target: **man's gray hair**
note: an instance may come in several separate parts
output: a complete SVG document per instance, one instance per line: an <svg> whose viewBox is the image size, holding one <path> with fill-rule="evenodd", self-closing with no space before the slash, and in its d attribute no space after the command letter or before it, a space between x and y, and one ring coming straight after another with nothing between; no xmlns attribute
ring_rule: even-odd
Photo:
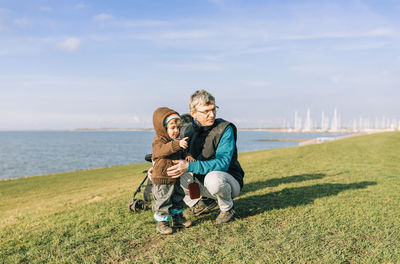
<svg viewBox="0 0 400 264"><path fill-rule="evenodd" d="M195 110L197 105L204 105L215 104L215 97L205 90L198 90L191 96L189 102L189 106L190 110Z"/></svg>

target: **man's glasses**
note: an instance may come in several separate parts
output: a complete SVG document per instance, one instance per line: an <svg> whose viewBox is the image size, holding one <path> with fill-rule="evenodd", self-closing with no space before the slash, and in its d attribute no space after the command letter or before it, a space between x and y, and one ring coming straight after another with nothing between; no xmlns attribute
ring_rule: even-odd
<svg viewBox="0 0 400 264"><path fill-rule="evenodd" d="M207 116L211 114L209 113L213 112L215 115L218 110L219 108L220 107L216 106L214 108L209 110L203 111L201 111L197 110L197 112L201 113Z"/></svg>

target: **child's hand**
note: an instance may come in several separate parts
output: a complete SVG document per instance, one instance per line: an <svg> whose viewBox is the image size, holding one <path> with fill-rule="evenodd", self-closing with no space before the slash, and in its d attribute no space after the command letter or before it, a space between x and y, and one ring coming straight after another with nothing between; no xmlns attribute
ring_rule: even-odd
<svg viewBox="0 0 400 264"><path fill-rule="evenodd" d="M186 140L189 138L187 137L184 138L179 141L179 146L185 149L188 147L188 144Z"/></svg>
<svg viewBox="0 0 400 264"><path fill-rule="evenodd" d="M185 160L189 162L193 162L197 160L193 158L193 157L189 155L187 156L186 156Z"/></svg>

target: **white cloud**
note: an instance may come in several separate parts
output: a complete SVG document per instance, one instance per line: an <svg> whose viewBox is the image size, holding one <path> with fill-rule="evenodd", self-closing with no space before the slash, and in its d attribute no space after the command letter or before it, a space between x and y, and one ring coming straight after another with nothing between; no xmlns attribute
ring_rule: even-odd
<svg viewBox="0 0 400 264"><path fill-rule="evenodd" d="M198 71L221 71L225 69L222 66L213 64L201 63L195 63L191 64L172 64L162 65L168 68L174 68L179 70Z"/></svg>
<svg viewBox="0 0 400 264"><path fill-rule="evenodd" d="M113 18L114 17L106 13L102 13L100 14L99 14L93 17L93 20L96 21L104 21L109 20Z"/></svg>
<svg viewBox="0 0 400 264"><path fill-rule="evenodd" d="M134 123L140 123L141 121L139 117L140 116L134 115L130 121Z"/></svg>
<svg viewBox="0 0 400 264"><path fill-rule="evenodd" d="M31 24L31 21L29 19L23 18L19 18L21 19L14 19L13 22L14 24L19 26L23 26Z"/></svg>
<svg viewBox="0 0 400 264"><path fill-rule="evenodd" d="M81 42L79 38L75 38L71 37L66 39L62 42L58 44L59 47L67 51L72 52L76 51L80 46Z"/></svg>
<svg viewBox="0 0 400 264"><path fill-rule="evenodd" d="M291 40L308 40L319 39L338 38L345 38L354 37L355 35L355 34L340 32L338 33L326 33L307 35L294 35L286 37L284 37L284 39Z"/></svg>
<svg viewBox="0 0 400 264"><path fill-rule="evenodd" d="M120 20L122 21L117 21L112 24L114 25L124 27L151 27L169 25L170 23L170 22L162 20Z"/></svg>
<svg viewBox="0 0 400 264"><path fill-rule="evenodd" d="M366 50L379 49L387 45L386 44L385 42L371 42L369 43L355 43L340 45L335 48L338 50L348 51L353 50Z"/></svg>
<svg viewBox="0 0 400 264"><path fill-rule="evenodd" d="M324 39L330 39L347 38L368 37L372 37L393 36L394 34L394 30L390 28L377 28L370 31L364 32L335 32L325 33L306 35L293 35L285 37L282 39L293 40L303 40Z"/></svg>
<svg viewBox="0 0 400 264"><path fill-rule="evenodd" d="M205 30L191 30L187 31L174 31L165 33L160 35L161 38L166 39L194 39L208 37L212 35L213 34L209 31Z"/></svg>
<svg viewBox="0 0 400 264"><path fill-rule="evenodd" d="M395 32L394 31L393 29L389 28L379 28L375 29L366 33L365 32L365 36L377 37L382 36L393 36Z"/></svg>

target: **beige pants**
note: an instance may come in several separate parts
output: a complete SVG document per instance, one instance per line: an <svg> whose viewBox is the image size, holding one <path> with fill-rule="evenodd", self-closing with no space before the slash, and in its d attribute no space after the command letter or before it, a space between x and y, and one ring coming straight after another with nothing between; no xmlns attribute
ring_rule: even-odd
<svg viewBox="0 0 400 264"><path fill-rule="evenodd" d="M217 200L219 206L221 211L229 211L233 206L233 201L232 199L238 196L240 192L240 185L235 178L226 172L218 171L212 171L205 176L204 181L204 185L196 179L195 180L199 185L201 198L193 200L189 197L188 183L193 179L192 173L188 172L182 175L180 179L181 186L185 193L184 201L187 205L191 207L194 205L203 197L211 198Z"/></svg>

